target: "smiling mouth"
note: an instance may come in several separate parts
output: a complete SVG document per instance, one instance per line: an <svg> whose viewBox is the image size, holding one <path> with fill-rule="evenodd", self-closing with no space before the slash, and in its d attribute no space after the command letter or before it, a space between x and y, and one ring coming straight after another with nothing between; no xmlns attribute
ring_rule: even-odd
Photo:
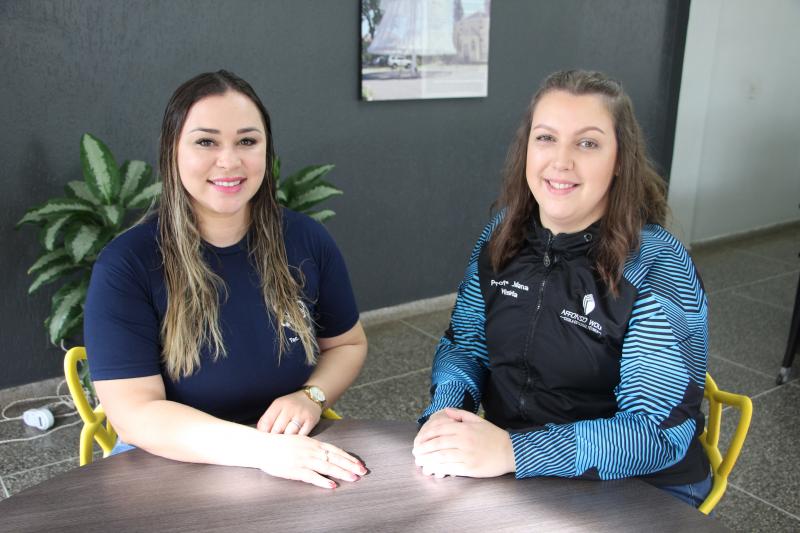
<svg viewBox="0 0 800 533"><path fill-rule="evenodd" d="M545 183L551 188L558 191L565 191L576 188L579 186L575 183L562 182L558 182L545 179Z"/></svg>
<svg viewBox="0 0 800 533"><path fill-rule="evenodd" d="M236 179L209 180L213 185L225 188L233 188L242 184L245 179L243 178Z"/></svg>

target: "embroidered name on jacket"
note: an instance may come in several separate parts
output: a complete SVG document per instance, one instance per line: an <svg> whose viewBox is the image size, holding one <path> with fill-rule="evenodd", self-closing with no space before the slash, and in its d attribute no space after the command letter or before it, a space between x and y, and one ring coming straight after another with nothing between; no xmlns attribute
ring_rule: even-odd
<svg viewBox="0 0 800 533"><path fill-rule="evenodd" d="M523 284L518 281L511 282L507 280L499 280L490 279L490 286L495 287L500 287L500 291L502 295L509 296L517 299L519 295L518 290L525 291L529 291L529 287ZM512 287L509 289L505 287Z"/></svg>

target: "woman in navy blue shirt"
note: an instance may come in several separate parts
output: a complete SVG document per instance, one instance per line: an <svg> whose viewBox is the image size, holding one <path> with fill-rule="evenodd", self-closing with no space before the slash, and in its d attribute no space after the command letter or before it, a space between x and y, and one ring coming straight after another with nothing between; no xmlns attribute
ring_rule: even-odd
<svg viewBox="0 0 800 533"><path fill-rule="evenodd" d="M202 74L179 86L166 108L162 127L159 165L164 188L157 213L118 237L103 250L95 264L85 308L85 336L92 377L105 411L123 441L158 455L177 460L259 468L269 474L334 489L334 478L355 482L366 471L362 463L340 449L309 437L324 408L334 403L357 376L368 351L344 261L329 233L316 221L278 206L272 173L274 154L269 115L248 82L226 71Z"/></svg>

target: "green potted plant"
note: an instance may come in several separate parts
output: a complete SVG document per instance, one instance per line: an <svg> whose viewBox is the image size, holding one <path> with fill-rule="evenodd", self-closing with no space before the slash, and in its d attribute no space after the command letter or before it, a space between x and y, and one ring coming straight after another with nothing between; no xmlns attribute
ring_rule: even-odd
<svg viewBox="0 0 800 533"><path fill-rule="evenodd" d="M143 161L129 160L118 166L109 148L95 136L87 133L81 137L80 152L84 180L67 182L64 197L53 198L27 211L17 225L32 224L40 227L39 240L44 252L27 271L34 279L28 290L30 294L51 283L60 282L61 286L52 297L50 313L44 323L50 343L63 346L71 336L83 329L83 309L93 264L102 248L130 225L133 214L153 206L161 193L161 182L153 179L152 167ZM317 204L343 192L323 179L335 165L309 166L285 178L280 179L280 160L276 158L273 166L278 203L323 222L336 214L330 209L315 210ZM79 373L90 397L94 400L94 391L89 378L88 365L83 365Z"/></svg>

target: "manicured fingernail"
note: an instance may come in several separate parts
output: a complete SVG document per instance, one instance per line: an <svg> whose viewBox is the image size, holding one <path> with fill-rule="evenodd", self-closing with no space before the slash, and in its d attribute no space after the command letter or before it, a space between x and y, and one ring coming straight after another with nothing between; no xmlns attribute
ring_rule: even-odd
<svg viewBox="0 0 800 533"><path fill-rule="evenodd" d="M337 487L337 484L335 482L331 481L329 482L329 486L332 490L333 489Z"/></svg>

